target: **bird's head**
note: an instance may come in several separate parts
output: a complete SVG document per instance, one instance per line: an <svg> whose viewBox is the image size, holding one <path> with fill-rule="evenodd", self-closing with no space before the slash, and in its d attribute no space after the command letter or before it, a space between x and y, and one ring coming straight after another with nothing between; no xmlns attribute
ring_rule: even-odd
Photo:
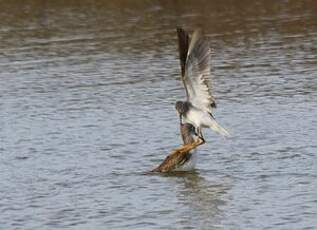
<svg viewBox="0 0 317 230"><path fill-rule="evenodd" d="M177 101L175 105L175 108L179 114L180 118L180 123L182 123L182 116L186 114L189 109L189 105L188 102L178 101Z"/></svg>
<svg viewBox="0 0 317 230"><path fill-rule="evenodd" d="M175 109L177 110L180 115L184 115L189 109L189 106L187 102L179 101L177 101L175 105Z"/></svg>

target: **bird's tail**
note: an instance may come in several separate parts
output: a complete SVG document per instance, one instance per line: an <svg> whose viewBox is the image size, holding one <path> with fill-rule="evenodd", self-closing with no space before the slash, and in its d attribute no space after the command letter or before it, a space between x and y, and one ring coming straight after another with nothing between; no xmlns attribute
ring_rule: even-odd
<svg viewBox="0 0 317 230"><path fill-rule="evenodd" d="M219 124L217 123L215 119L212 119L209 124L209 127L217 133L224 137L230 137L230 133L224 128Z"/></svg>

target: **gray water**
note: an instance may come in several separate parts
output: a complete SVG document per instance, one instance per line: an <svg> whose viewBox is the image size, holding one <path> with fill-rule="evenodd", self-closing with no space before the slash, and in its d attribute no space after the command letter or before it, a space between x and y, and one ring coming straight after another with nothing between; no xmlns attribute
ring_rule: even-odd
<svg viewBox="0 0 317 230"><path fill-rule="evenodd" d="M0 225L0 229L241 229L316 229L317 219L317 10L316 1L186 1L106 1L35 1L0 1ZM232 137L225 140L209 130L204 130L206 144L199 147L197 169L191 173L160 175L148 175L144 173L160 163L169 152L181 143L177 116L174 106L176 100L184 99L185 95L179 76L180 72L175 28L178 24L190 30L198 26L202 28L209 39L212 50L212 69L215 94L218 107L214 115L219 122L231 132Z"/></svg>

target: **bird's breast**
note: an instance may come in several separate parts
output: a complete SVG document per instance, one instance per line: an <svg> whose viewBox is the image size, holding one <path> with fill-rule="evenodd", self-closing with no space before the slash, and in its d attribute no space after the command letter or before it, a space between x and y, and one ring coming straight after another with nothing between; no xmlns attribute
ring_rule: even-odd
<svg viewBox="0 0 317 230"><path fill-rule="evenodd" d="M204 115L202 111L195 109L190 109L187 113L185 119L187 122L195 126L196 127L197 127L201 126L202 120L203 122Z"/></svg>

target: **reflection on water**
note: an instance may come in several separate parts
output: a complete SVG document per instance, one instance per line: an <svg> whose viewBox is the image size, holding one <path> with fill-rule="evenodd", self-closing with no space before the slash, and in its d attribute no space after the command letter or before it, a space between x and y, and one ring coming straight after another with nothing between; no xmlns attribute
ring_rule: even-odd
<svg viewBox="0 0 317 230"><path fill-rule="evenodd" d="M176 191L176 196L180 202L184 204L183 214L182 212L181 218L177 223L182 228L190 227L194 229L206 229L211 228L216 229L221 227L221 220L223 217L223 213L222 208L225 204L225 198L223 197L227 192L230 187L228 178L220 182L218 181L209 181L199 174L199 172L185 173L178 172L176 173L170 173L169 176L174 176L182 179L177 181L179 187L177 193Z"/></svg>
<svg viewBox="0 0 317 230"><path fill-rule="evenodd" d="M316 163L317 53L317 3L312 0L267 1L235 0L137 1L45 1L0 1L0 213L0 226L5 229L54 229L59 228L84 229L315 229L317 208L316 193ZM225 141L206 129L205 134L208 143L200 148L197 172L193 174L152 176L135 173L147 171L157 165L180 141L177 118L173 104L185 96L179 77L179 65L175 29L176 25L191 30L199 25L210 40L215 93L218 106L215 116L235 137Z"/></svg>

